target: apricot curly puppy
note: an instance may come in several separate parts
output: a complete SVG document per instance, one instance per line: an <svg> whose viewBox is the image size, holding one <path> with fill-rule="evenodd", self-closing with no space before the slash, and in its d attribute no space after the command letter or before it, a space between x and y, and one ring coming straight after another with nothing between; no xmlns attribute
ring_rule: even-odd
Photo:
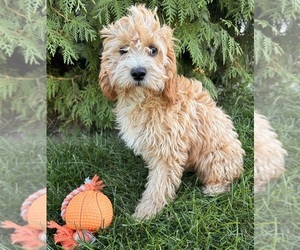
<svg viewBox="0 0 300 250"><path fill-rule="evenodd" d="M117 104L115 110L117 123L121 136L129 147L133 149L135 154L143 156L149 171L148 180L145 190L133 216L137 218L150 218L156 214L170 201L174 199L178 187L184 170L194 170L203 184L203 193L210 195L222 193L228 190L232 181L240 176L243 170L243 149L230 119L215 103L207 92L202 89L202 84L196 80L177 75L176 60L173 46L172 29L165 25L161 26L156 12L147 9L142 5L131 7L129 15L102 29L101 34L103 40L103 51L99 83L105 96L113 100L117 98Z"/></svg>
<svg viewBox="0 0 300 250"><path fill-rule="evenodd" d="M266 117L255 112L254 113L254 192L256 193L265 189L268 182L272 180L277 179L285 170L284 163L284 159L287 154L286 150L283 149L281 142L277 138L277 134L273 130L268 121Z"/></svg>

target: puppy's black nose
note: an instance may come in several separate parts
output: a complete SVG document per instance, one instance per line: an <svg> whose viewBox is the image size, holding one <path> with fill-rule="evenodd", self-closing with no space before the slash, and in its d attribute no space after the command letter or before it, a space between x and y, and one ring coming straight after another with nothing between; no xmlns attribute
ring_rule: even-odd
<svg viewBox="0 0 300 250"><path fill-rule="evenodd" d="M133 77L134 80L138 81L142 81L146 75L147 72L145 68L143 67L138 67L131 69L131 73L130 71L132 77Z"/></svg>

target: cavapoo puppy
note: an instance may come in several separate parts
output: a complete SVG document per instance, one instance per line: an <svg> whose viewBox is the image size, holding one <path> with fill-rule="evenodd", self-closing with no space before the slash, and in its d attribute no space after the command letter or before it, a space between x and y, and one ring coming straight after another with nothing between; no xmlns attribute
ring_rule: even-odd
<svg viewBox="0 0 300 250"><path fill-rule="evenodd" d="M284 163L284 159L287 153L282 147L281 141L277 140L277 136L267 120L264 116L254 112L254 192L256 193L265 189L268 182L272 180L277 179L285 170Z"/></svg>
<svg viewBox="0 0 300 250"><path fill-rule="evenodd" d="M173 45L172 29L165 25L161 25L155 10L146 9L143 5L130 7L128 15L101 30L101 35L103 39L103 51L99 81L103 94L111 100L117 100L115 111L117 123L121 136L129 147L133 149L135 154L142 156L146 163L149 171L146 188L133 216L140 219L153 217L170 201L174 199L178 187L184 170L192 170L196 172L199 179L203 185L203 192L208 195L212 195L222 193L228 190L232 181L239 177L243 170L243 149L230 119L215 103L207 92L203 90L201 82L193 79L188 79L183 76L177 75L176 60Z"/></svg>

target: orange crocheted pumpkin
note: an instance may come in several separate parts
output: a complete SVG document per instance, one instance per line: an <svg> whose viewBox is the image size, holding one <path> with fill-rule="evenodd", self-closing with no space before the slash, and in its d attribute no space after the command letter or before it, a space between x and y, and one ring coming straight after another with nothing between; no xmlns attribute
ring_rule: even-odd
<svg viewBox="0 0 300 250"><path fill-rule="evenodd" d="M45 230L46 228L46 190L45 188L36 192L28 197L23 203L21 209L21 215L25 221L27 221L30 226L35 229L41 230Z"/></svg>
<svg viewBox="0 0 300 250"><path fill-rule="evenodd" d="M83 229L90 231L97 231L101 228L105 228L111 224L113 217L113 208L111 203L107 196L101 192L97 191L86 191L78 194L72 198L66 209L65 216L65 220L68 227L74 229L74 230Z"/></svg>
<svg viewBox="0 0 300 250"><path fill-rule="evenodd" d="M74 190L64 199L61 208L61 214L62 218L67 224L62 226L51 220L48 224L48 228L57 229L56 233L54 235L55 244L60 244L65 249L74 249L82 241L90 242L91 243L95 241L93 234L97 232L101 228L109 227L113 219L113 209L111 201L101 191L104 186L102 179L99 182L99 178L96 174L91 181L88 177L85 181L85 184Z"/></svg>
<svg viewBox="0 0 300 250"><path fill-rule="evenodd" d="M39 190L33 194L26 198L21 207L21 217L29 223L22 226L15 223L11 221L5 221L1 223L0 227L5 228L10 228L15 230L10 236L11 240L13 244L20 244L22 247L22 249L40 249L45 248L46 244L46 188L42 188L44 189Z"/></svg>
<svg viewBox="0 0 300 250"><path fill-rule="evenodd" d="M29 225L33 228L41 230L45 230L46 228L46 194L45 194L41 196L34 201L29 208L27 214L27 221Z"/></svg>

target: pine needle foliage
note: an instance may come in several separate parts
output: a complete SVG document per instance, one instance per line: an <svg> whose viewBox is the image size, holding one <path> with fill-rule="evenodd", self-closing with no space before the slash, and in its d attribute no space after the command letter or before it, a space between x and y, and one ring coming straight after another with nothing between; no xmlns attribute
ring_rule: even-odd
<svg viewBox="0 0 300 250"><path fill-rule="evenodd" d="M24 58L26 64L39 64L39 60L44 60L44 51L43 42L45 42L45 25L42 24L46 19L41 18L41 14L44 10L45 6L45 2L42 0L31 1L26 0L22 1L4 1L3 5L0 9L0 18L1 22L0 31L1 36L0 43L0 50L2 55L11 56L17 47L20 48L20 51Z"/></svg>
<svg viewBox="0 0 300 250"><path fill-rule="evenodd" d="M58 0L49 0L48 5L47 42L48 76L48 112L62 121L78 121L89 127L94 127L98 129L113 128L112 104L103 97L97 83L100 63L99 56L101 48L101 41L97 32L104 26L118 19L127 13L127 7L137 3L143 3L150 8L157 8L160 19L174 29L174 34L178 41L176 45L176 53L178 60L179 73L199 79L216 99L230 91L236 91L238 95L242 95L244 91L252 92L253 56L253 0L241 0L237 1L229 0L224 1L198 0L189 1L181 0L165 0L161 1L153 0L146 1L118 0L105 0L101 1L85 0L74 0L70 1Z"/></svg>
<svg viewBox="0 0 300 250"><path fill-rule="evenodd" d="M23 124L32 124L36 122L40 122L46 119L46 109L44 88L45 76L45 67L46 53L45 49L46 35L46 4L44 0L38 0L32 1L28 0L16 1L11 1L6 0L1 1L0 16L0 108L0 130L12 126L13 123L21 122Z"/></svg>
<svg viewBox="0 0 300 250"><path fill-rule="evenodd" d="M300 8L299 1L295 0L289 1L284 0L268 1L264 0L257 3L255 15L255 86L257 90L255 94L258 106L266 95L266 93L271 93L270 89L274 87L274 85L295 82L299 82L299 61L300 55L299 38L300 28L299 24Z"/></svg>

